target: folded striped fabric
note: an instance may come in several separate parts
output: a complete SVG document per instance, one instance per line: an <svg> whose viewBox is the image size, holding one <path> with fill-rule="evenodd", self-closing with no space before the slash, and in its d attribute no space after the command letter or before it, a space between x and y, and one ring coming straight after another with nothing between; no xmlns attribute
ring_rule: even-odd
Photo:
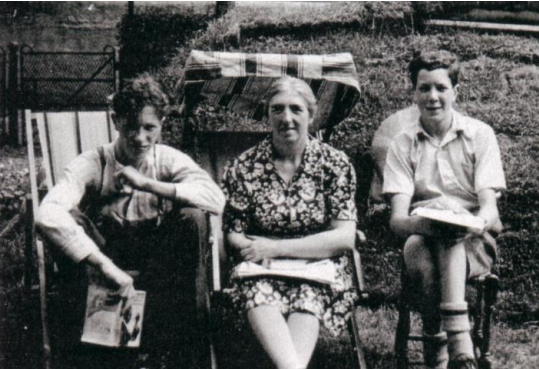
<svg viewBox="0 0 539 369"><path fill-rule="evenodd" d="M315 129L331 127L337 124L349 115L360 96L360 90L352 55L348 53L319 55L263 54L255 54L220 52L206 52L193 50L188 58L182 78L178 84L178 92L188 106L192 106L204 100L211 104L219 104L233 111L240 112L253 119L262 121L266 119L264 112L264 99L273 81L284 75L288 75L306 80L311 87L318 101L318 111L314 120Z"/></svg>

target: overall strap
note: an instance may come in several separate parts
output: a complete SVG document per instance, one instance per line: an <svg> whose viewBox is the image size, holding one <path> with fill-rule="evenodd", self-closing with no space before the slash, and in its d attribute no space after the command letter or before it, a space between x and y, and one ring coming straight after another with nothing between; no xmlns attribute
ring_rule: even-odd
<svg viewBox="0 0 539 369"><path fill-rule="evenodd" d="M99 159L101 167L101 181L99 185L96 190L96 192L99 196L103 187L104 177L105 172L106 160L105 154L103 145L97 148Z"/></svg>
<svg viewBox="0 0 539 369"><path fill-rule="evenodd" d="M79 210L88 216L95 221L97 216L99 207L102 202L101 193L104 186L104 179L106 162L106 158L103 146L99 146L97 150L99 158L99 162L101 166L101 175L100 182L93 188L88 188L79 205Z"/></svg>

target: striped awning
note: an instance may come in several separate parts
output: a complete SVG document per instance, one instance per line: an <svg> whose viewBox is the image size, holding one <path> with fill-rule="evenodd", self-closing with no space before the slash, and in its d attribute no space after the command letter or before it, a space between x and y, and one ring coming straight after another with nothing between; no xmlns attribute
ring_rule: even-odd
<svg viewBox="0 0 539 369"><path fill-rule="evenodd" d="M314 120L314 126L318 129L336 125L349 115L360 96L360 90L353 58L350 53L316 55L264 54L255 54L220 52L206 52L193 50L187 60L183 75L178 85L178 91L184 102L190 107L201 101L224 106L233 111L244 114L250 118L262 121L266 119L264 112L264 99L273 81L284 75L301 78L308 82L318 100L318 111Z"/></svg>

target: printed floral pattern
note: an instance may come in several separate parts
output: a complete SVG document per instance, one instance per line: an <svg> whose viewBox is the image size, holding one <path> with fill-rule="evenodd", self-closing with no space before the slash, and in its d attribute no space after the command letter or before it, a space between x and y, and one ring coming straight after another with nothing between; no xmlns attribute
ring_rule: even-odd
<svg viewBox="0 0 539 369"><path fill-rule="evenodd" d="M305 236L327 230L332 220L358 220L354 199L356 183L354 170L345 154L310 137L300 167L288 186L278 174L272 162L273 146L270 135L259 144L241 155L226 167L223 179L223 189L227 199L227 204L224 215L223 226L225 232L243 232L247 234L288 238ZM330 286L283 279L265 278L233 280L230 287L224 291L232 297L234 305L242 311L261 305L277 305L285 316L296 311L310 312L323 322L332 334L337 335L344 329L348 315L357 296L354 289L351 264L347 255L333 258L337 268L337 282Z"/></svg>

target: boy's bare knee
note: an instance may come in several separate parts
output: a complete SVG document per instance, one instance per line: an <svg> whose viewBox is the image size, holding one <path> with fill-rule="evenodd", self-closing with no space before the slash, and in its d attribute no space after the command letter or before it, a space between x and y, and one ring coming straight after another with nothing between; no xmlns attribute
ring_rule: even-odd
<svg viewBox="0 0 539 369"><path fill-rule="evenodd" d="M412 235L407 240L404 247L403 253L407 271L411 278L415 280L419 280L424 283L422 284L434 282L434 277L435 269L431 254L425 243L424 237L419 235Z"/></svg>

